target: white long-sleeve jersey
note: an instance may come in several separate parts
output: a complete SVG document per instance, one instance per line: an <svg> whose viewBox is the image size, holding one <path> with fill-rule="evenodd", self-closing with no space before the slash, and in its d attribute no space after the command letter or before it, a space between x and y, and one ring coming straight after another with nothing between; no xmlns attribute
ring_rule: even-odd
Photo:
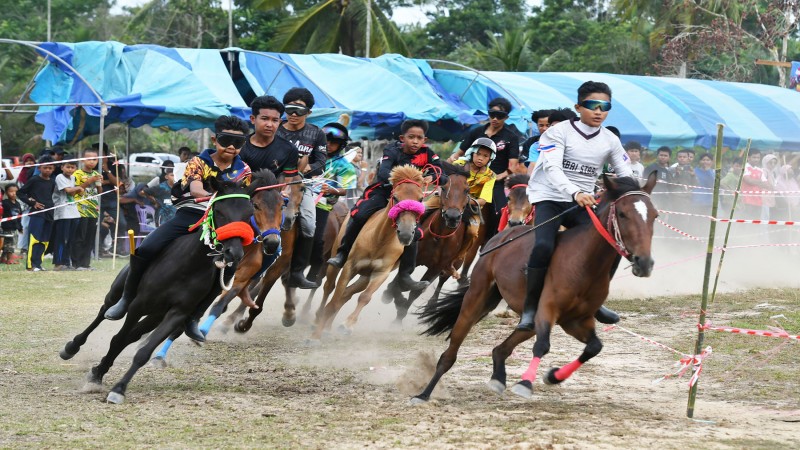
<svg viewBox="0 0 800 450"><path fill-rule="evenodd" d="M548 129L540 139L540 156L530 178L526 192L531 203L546 201L571 202L578 191L586 193L594 193L594 186L605 162L609 160L617 176L623 177L632 175L629 159L619 139L614 134L603 127L596 128L588 126L577 120L563 121Z"/></svg>

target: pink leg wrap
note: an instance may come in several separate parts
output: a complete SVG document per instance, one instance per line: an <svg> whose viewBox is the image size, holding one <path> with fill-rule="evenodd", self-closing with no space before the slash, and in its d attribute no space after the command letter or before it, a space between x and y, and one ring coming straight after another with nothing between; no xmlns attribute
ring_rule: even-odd
<svg viewBox="0 0 800 450"><path fill-rule="evenodd" d="M582 366L582 364L579 360L575 360L570 363L562 367L555 372L554 376L557 380L562 381L566 379L572 375L576 370Z"/></svg>
<svg viewBox="0 0 800 450"><path fill-rule="evenodd" d="M529 381L532 383L536 380L537 371L541 360L542 359L538 357L534 357L530 363L529 367L526 371L522 376L522 379Z"/></svg>

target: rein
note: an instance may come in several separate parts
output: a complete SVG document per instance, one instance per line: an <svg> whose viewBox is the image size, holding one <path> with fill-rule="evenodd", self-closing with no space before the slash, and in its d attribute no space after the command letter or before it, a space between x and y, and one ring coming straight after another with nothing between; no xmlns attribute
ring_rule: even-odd
<svg viewBox="0 0 800 450"><path fill-rule="evenodd" d="M622 195L612 202L609 207L609 215L605 228L591 207L586 206L587 211L594 227L598 232L614 249L618 254L630 261L630 253L623 242L616 213L616 203L624 197L635 195L641 195L650 198L650 195L643 191L631 191ZM612 232L614 236L611 236Z"/></svg>
<svg viewBox="0 0 800 450"><path fill-rule="evenodd" d="M559 218L579 208L577 204L565 210L559 214L529 229L510 239L480 253L479 256L483 256L500 248L511 243L519 238L528 234L534 231L538 228Z"/></svg>
<svg viewBox="0 0 800 450"><path fill-rule="evenodd" d="M432 227L429 227L429 233L435 238L440 239L444 239L448 238L452 236L458 231L461 226L463 222L460 219L458 226L451 232L449 234L441 235L438 234L433 231Z"/></svg>

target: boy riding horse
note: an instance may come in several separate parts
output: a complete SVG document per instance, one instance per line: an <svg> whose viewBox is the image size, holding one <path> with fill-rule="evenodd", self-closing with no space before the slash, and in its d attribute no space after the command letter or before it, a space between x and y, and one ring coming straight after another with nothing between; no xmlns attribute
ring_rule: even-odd
<svg viewBox="0 0 800 450"><path fill-rule="evenodd" d="M402 122L400 140L390 144L385 148L376 177L376 181L366 189L351 211L351 216L335 257L328 260L328 264L342 268L360 231L373 213L386 207L392 194L392 187L389 180L392 169L404 165L410 165L424 171L432 166L439 186L447 183L447 178L443 171L438 155L425 145L428 126L427 121L410 119ZM410 245L406 246L400 260L398 279L400 289L404 291L424 289L429 283L415 281L410 277L416 265L417 239ZM430 174L424 178L427 184L434 178Z"/></svg>

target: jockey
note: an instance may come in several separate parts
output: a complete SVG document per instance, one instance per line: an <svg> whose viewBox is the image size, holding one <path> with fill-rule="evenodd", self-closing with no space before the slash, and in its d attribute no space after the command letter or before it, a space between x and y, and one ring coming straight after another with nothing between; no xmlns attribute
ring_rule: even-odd
<svg viewBox="0 0 800 450"><path fill-rule="evenodd" d="M439 169L435 173L439 177L436 184L443 185L448 181L443 171L438 155L425 145L428 126L427 121L410 119L402 122L400 140L390 144L385 148L378 170L375 182L366 189L351 211L350 217L336 255L328 260L328 264L342 268L360 231L373 213L386 207L392 194L392 187L389 180L392 169L397 166L410 165L424 171L429 165ZM417 239L406 247L400 259L398 280L400 289L404 291L425 289L427 282L416 282L410 277L416 265ZM429 175L424 178L428 184L434 179Z"/></svg>
<svg viewBox="0 0 800 450"><path fill-rule="evenodd" d="M111 320L118 320L126 314L130 302L135 298L140 280L150 263L175 239L190 233L189 228L201 219L208 205L207 201L197 202L193 199L210 197L215 193L209 179L218 178L230 182L242 182L249 185L251 177L250 168L238 156L249 131L249 125L244 121L234 116L221 116L214 122L215 134L211 139L215 147L204 151L187 163L182 180L173 187L173 198L176 209L175 216L151 232L130 257L129 271L125 283L124 292L118 302L106 311L105 318ZM197 329L197 323L191 320L186 325L186 335L195 340L203 341L204 337Z"/></svg>
<svg viewBox="0 0 800 450"><path fill-rule="evenodd" d="M560 226L570 227L592 223L584 206L595 206L594 188L596 180L606 160L610 160L617 176L623 177L633 175L626 154L618 137L602 126L611 108L611 89L604 83L587 81L578 88L578 102L575 107L580 117L561 122L547 129L540 139L540 156L530 178L527 191L530 201L536 208L535 222L535 243L528 261L526 296L523 313L516 329L527 331L534 330L534 320ZM617 314L601 306L594 318L603 323L615 323L620 319ZM571 209L577 204L579 208Z"/></svg>
<svg viewBox="0 0 800 450"><path fill-rule="evenodd" d="M487 203L491 204L496 177L495 173L488 168L496 155L496 145L490 138L480 137L473 142L471 147L467 151L464 157L460 158L453 163L457 165L465 166L469 171L468 183L471 200L477 203L477 210L473 210L470 204L466 210L464 218L468 224L466 232L467 238L455 260L463 259L468 251L477 239L480 228L481 218L481 210Z"/></svg>

